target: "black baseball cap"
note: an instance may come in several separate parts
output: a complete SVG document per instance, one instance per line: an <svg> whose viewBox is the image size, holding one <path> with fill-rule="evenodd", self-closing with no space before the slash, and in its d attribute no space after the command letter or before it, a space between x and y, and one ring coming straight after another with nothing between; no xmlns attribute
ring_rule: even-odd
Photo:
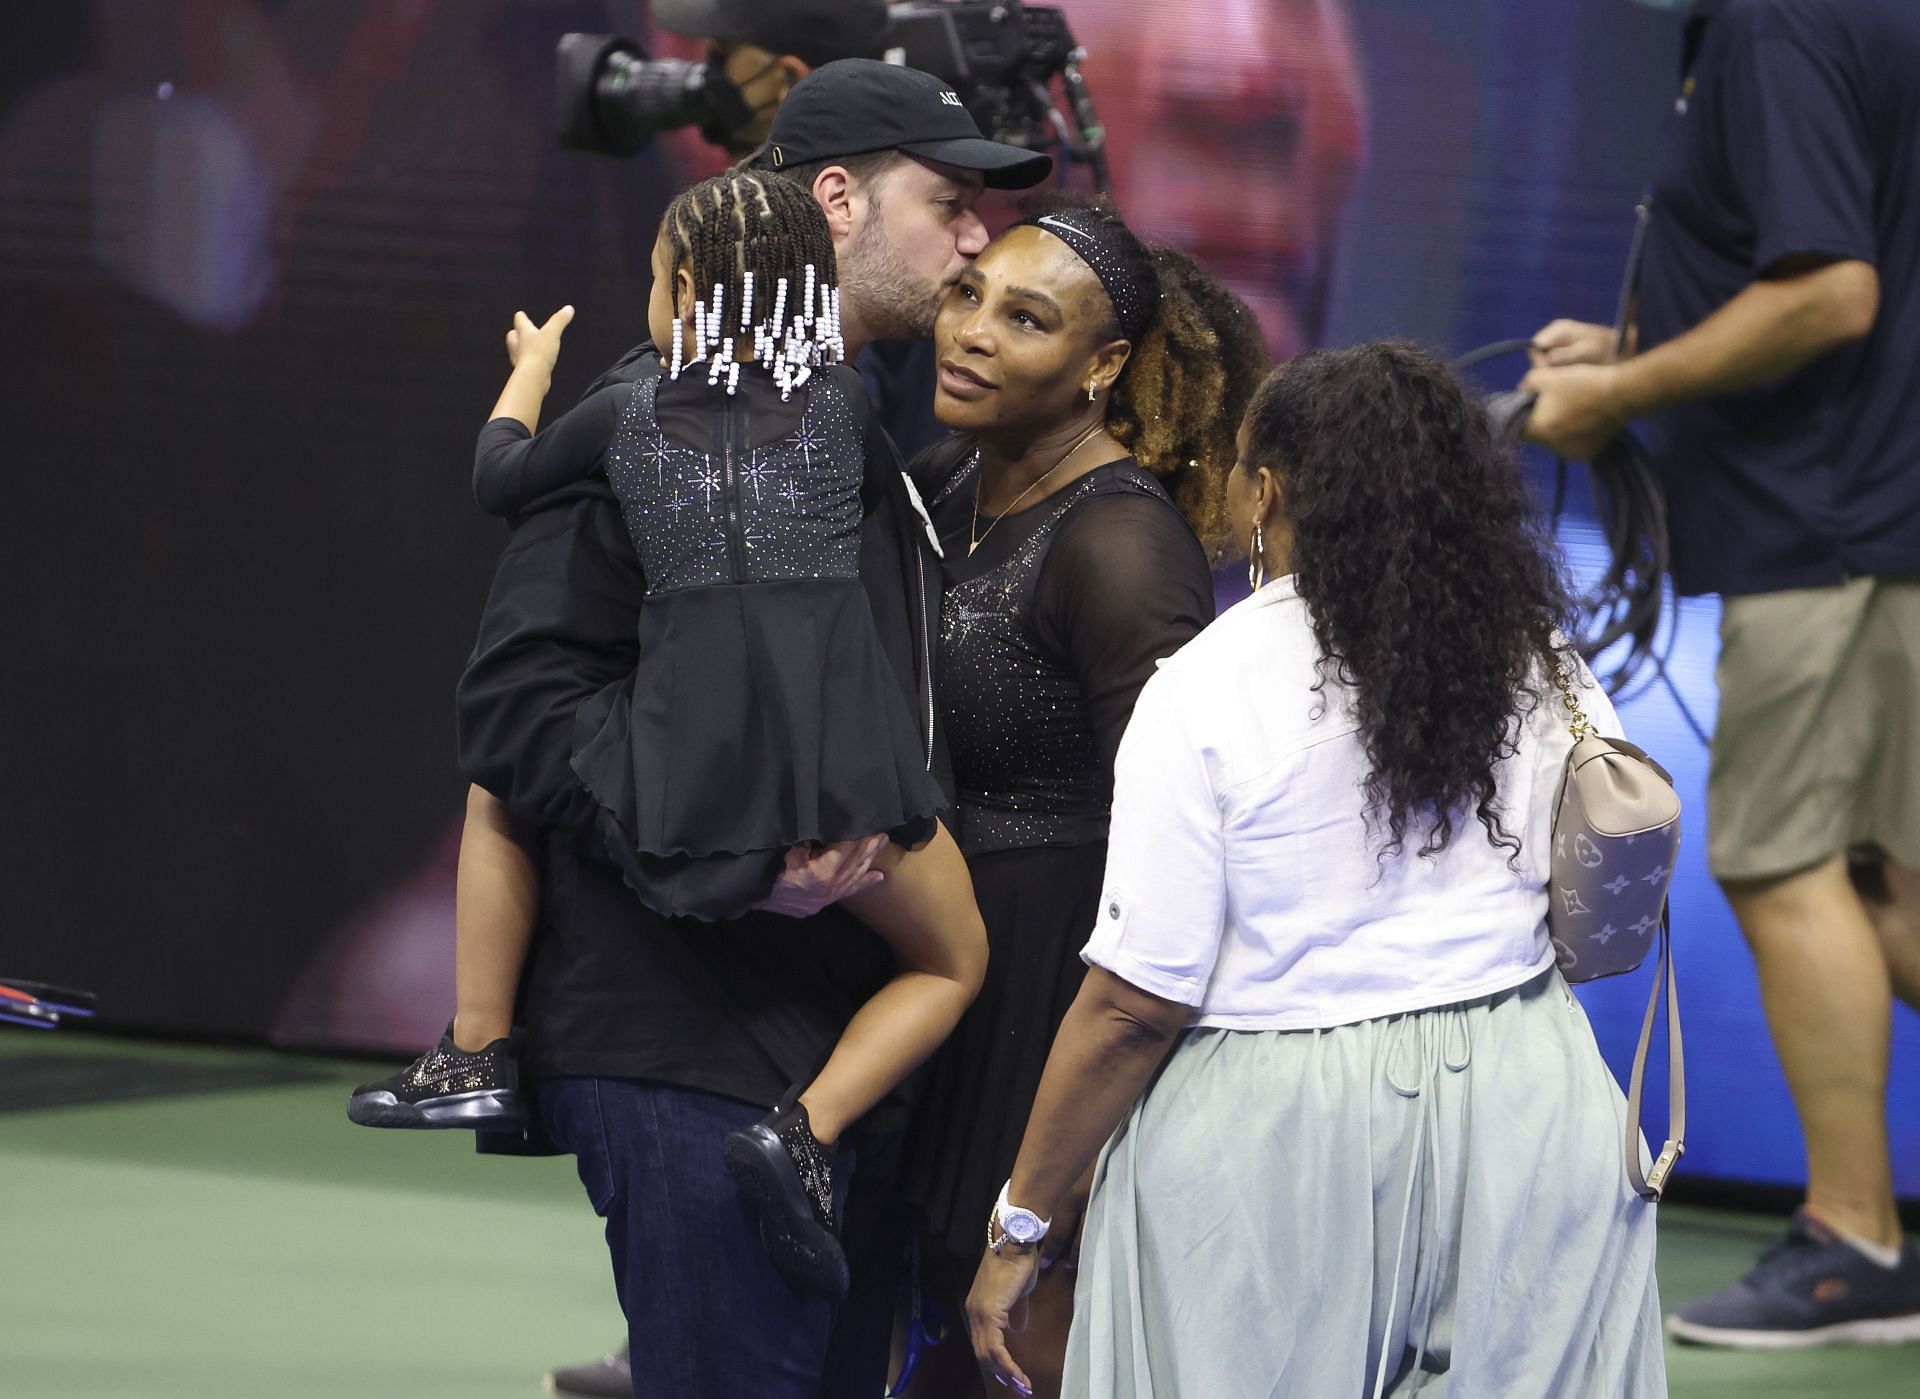
<svg viewBox="0 0 1920 1399"><path fill-rule="evenodd" d="M876 57L884 50L888 19L887 0L652 0L653 17L669 32L683 36L742 40L778 54L791 54L814 66L849 57Z"/></svg>
<svg viewBox="0 0 1920 1399"><path fill-rule="evenodd" d="M853 58L826 63L795 84L776 112L760 163L779 168L897 149L909 155L980 173L990 188L1025 189L1046 178L1053 165L1051 156L984 138L972 116L944 80L927 73L871 59Z"/></svg>

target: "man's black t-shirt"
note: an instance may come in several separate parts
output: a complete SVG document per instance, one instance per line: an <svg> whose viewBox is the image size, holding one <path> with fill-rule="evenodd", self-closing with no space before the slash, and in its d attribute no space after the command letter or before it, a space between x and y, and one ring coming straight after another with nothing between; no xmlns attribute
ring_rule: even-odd
<svg viewBox="0 0 1920 1399"><path fill-rule="evenodd" d="M1675 582L1681 592L1743 594L1833 583L1849 577L1920 570L1920 73L1920 4L1913 0L1700 0L1695 17L1697 51L1671 121L1666 158L1654 190L1638 313L1642 350L1685 333L1783 260L1801 256L1865 261L1878 268L1881 306L1871 335L1773 383L1680 406L1653 421L1652 447L1669 499Z"/></svg>
<svg viewBox="0 0 1920 1399"><path fill-rule="evenodd" d="M947 438L950 431L935 416L936 358L931 340L882 342L868 345L853 363L867 385L869 400L875 414L904 459L911 461L926 449Z"/></svg>

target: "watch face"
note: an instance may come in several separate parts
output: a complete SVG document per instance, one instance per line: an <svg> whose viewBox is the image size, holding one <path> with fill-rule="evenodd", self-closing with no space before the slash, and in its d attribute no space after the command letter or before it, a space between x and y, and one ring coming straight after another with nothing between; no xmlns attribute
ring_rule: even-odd
<svg viewBox="0 0 1920 1399"><path fill-rule="evenodd" d="M1003 1213L1001 1222L1009 1237L1019 1244L1032 1244L1044 1236L1045 1226L1038 1216L1030 1211L1009 1206Z"/></svg>

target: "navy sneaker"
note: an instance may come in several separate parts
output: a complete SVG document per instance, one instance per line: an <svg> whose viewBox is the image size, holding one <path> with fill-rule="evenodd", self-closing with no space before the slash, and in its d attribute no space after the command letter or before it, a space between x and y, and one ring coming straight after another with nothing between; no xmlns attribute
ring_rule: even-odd
<svg viewBox="0 0 1920 1399"><path fill-rule="evenodd" d="M436 1047L400 1072L356 1089L349 1100L348 1118L359 1125L390 1128L465 1128L485 1130L517 1129L526 1126L527 1114L518 1086L518 1035L493 1041L479 1051L469 1053L454 1046L451 1024Z"/></svg>
<svg viewBox="0 0 1920 1399"><path fill-rule="evenodd" d="M1749 1349L1809 1348L1837 1342L1896 1343L1920 1340L1920 1249L1903 1240L1899 1267L1883 1269L1803 1210L1797 1212L1787 1237L1769 1248L1744 1278L1722 1291L1683 1305L1667 1318L1667 1330L1678 1340L1704 1345Z"/></svg>
<svg viewBox="0 0 1920 1399"><path fill-rule="evenodd" d="M849 1268L839 1237L833 1197L833 1150L814 1138L805 1107L798 1103L796 1090L753 1127L727 1134L723 1148L725 1162L759 1219L761 1238L775 1267L800 1294L840 1301L848 1294Z"/></svg>
<svg viewBox="0 0 1920 1399"><path fill-rule="evenodd" d="M546 1377L546 1391L557 1399L630 1399L634 1392L628 1346L623 1345L617 1353L583 1364L557 1369Z"/></svg>

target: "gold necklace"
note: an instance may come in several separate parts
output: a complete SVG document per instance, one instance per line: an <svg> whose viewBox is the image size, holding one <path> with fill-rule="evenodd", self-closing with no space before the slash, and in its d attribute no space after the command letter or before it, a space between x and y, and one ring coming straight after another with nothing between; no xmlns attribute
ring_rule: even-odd
<svg viewBox="0 0 1920 1399"><path fill-rule="evenodd" d="M969 558L973 555L1002 519L1015 512L1023 501L1056 472L1083 446L1105 426L1104 422L1096 422L1073 443L1057 461L1018 495L1013 502L995 517L985 532L979 532L981 478L984 474L983 464L977 464L972 514L969 533Z"/></svg>

